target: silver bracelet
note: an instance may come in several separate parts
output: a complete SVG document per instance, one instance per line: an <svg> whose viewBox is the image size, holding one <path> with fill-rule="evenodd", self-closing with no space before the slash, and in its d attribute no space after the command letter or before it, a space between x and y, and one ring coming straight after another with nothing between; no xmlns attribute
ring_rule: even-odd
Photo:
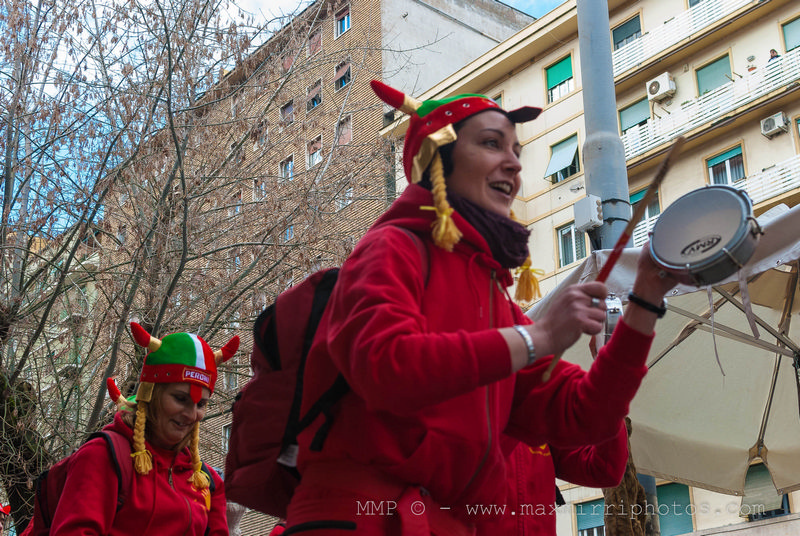
<svg viewBox="0 0 800 536"><path fill-rule="evenodd" d="M531 365L536 359L536 354L534 345L533 340L531 336L527 330L521 325L514 325L513 327L520 335L524 341L527 349L528 355L527 360L526 367Z"/></svg>

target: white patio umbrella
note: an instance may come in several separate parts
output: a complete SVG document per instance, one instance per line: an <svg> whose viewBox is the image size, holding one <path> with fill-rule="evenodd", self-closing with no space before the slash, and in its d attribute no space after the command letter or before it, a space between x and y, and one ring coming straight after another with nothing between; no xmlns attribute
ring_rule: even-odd
<svg viewBox="0 0 800 536"><path fill-rule="evenodd" d="M714 314L710 315L708 289L680 285L668 297L668 313L656 325L656 336L648 358L649 370L632 404L630 416L633 422L632 453L639 472L723 493L742 495L750 459L762 458L779 495L800 488L800 413L798 371L800 356L800 288L797 283L800 254L800 206L790 210L782 205L758 218L764 232L750 261L736 274L713 287ZM566 285L594 279L611 250L595 251L561 283L527 313L534 320L546 310L555 294ZM610 291L625 300L633 284L639 248L626 249L606 282ZM592 358L588 348L589 337L582 337L562 358L589 368ZM758 337L754 336L738 282L740 277L746 280L752 304L752 318L758 327Z"/></svg>

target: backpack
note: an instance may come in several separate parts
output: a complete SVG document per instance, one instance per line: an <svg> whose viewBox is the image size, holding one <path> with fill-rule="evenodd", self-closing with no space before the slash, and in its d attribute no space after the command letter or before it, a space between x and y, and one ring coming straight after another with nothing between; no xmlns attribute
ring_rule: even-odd
<svg viewBox="0 0 800 536"><path fill-rule="evenodd" d="M36 480L36 486L33 517L20 536L44 536L49 535L52 522L70 467L71 454L57 462L51 467L40 474ZM90 435L86 442L101 436L105 441L108 448L118 485L118 490L116 511L118 512L123 505L132 486L133 474L133 463L131 459L131 443L123 434L110 430L103 430ZM208 467L203 463L202 469L209 478L210 483L209 490L212 494L215 490L215 483Z"/></svg>
<svg viewBox="0 0 800 536"><path fill-rule="evenodd" d="M236 396L232 408L232 423L225 469L226 498L247 507L280 518L285 518L288 505L300 479L296 466L298 450L297 436L321 415L325 418L313 437L310 449L320 451L332 423L332 408L350 389L341 373L330 379L329 387L311 406L305 415L300 415L303 392L304 366L320 321L339 275L339 268L330 268L314 273L300 283L279 294L275 301L260 314L254 323L251 359L252 377ZM401 228L414 241L426 269L425 286L429 273L427 249L421 239L411 231Z"/></svg>

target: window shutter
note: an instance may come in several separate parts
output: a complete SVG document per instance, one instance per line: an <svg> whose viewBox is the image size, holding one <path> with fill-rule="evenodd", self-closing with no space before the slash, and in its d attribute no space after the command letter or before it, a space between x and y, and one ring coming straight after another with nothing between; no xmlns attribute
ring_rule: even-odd
<svg viewBox="0 0 800 536"><path fill-rule="evenodd" d="M620 119L620 128L622 132L646 120L650 119L650 105L648 100L645 98L638 102L619 111Z"/></svg>
<svg viewBox="0 0 800 536"><path fill-rule="evenodd" d="M693 532L692 511L688 487L686 485L677 483L672 483L658 486L657 493L659 506L658 511L662 536L674 536ZM666 516L663 512L668 509Z"/></svg>
<svg viewBox="0 0 800 536"><path fill-rule="evenodd" d="M572 78L572 69L571 56L567 56L555 64L547 68L546 67L547 89L549 90L567 80Z"/></svg>
<svg viewBox="0 0 800 536"><path fill-rule="evenodd" d="M785 45L785 48L787 52L800 46L800 16L794 20L788 23L783 25L783 29Z"/></svg>
<svg viewBox="0 0 800 536"><path fill-rule="evenodd" d="M721 86L731 82L731 71L729 58L726 54L725 56L702 68L697 71L698 90L700 96Z"/></svg>
<svg viewBox="0 0 800 536"><path fill-rule="evenodd" d="M553 146L552 147L552 155L545 174L545 178L569 166L574 159L577 150L578 142L577 135L575 135Z"/></svg>
<svg viewBox="0 0 800 536"><path fill-rule="evenodd" d="M629 37L641 31L640 20L638 15L612 30L612 38L615 45L623 41Z"/></svg>
<svg viewBox="0 0 800 536"><path fill-rule="evenodd" d="M575 508L577 520L577 530L583 530L604 526L604 512L605 508L604 499L596 499L598 500L575 504Z"/></svg>
<svg viewBox="0 0 800 536"><path fill-rule="evenodd" d="M771 476L767 468L762 464L757 464L749 467L746 477L745 490L740 511L740 515L744 516L767 512L781 508L783 500L783 496L778 494L772 481Z"/></svg>
<svg viewBox="0 0 800 536"><path fill-rule="evenodd" d="M335 74L335 79L339 79L343 77L349 69L350 67L350 63L349 61L341 63L337 66Z"/></svg>
<svg viewBox="0 0 800 536"><path fill-rule="evenodd" d="M308 51L309 55L313 55L321 50L321 42L322 36L320 31L316 31L315 33L310 36L308 44Z"/></svg>
<svg viewBox="0 0 800 536"><path fill-rule="evenodd" d="M708 160L707 164L709 168L732 158L738 155L742 155L742 150L741 146L738 146Z"/></svg>

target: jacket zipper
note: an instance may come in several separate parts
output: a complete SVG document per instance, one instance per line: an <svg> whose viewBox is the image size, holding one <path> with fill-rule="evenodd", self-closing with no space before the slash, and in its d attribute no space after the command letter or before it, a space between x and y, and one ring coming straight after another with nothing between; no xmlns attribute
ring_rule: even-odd
<svg viewBox="0 0 800 536"><path fill-rule="evenodd" d="M487 426L487 447L479 464L475 471L471 476L465 487L465 490L469 488L484 466L492 447L493 441L490 396L491 383L485 387L485 414ZM489 329L494 328L494 318L493 314L494 302L494 288L496 281L496 271L491 269L491 275L489 287Z"/></svg>

